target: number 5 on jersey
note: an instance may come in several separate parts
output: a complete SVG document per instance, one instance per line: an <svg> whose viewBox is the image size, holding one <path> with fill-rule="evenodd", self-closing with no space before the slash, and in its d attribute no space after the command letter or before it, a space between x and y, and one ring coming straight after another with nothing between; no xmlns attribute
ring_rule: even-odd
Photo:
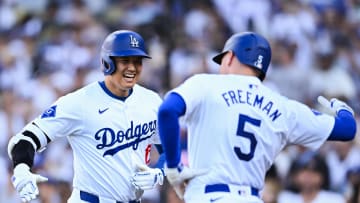
<svg viewBox="0 0 360 203"><path fill-rule="evenodd" d="M240 114L239 116L237 132L237 136L240 136L249 139L250 143L250 149L249 153L243 153L240 148L241 147L234 147L234 151L239 159L242 160L246 161L250 161L254 156L255 149L257 145L257 141L254 134L250 132L245 131L245 124L248 123L252 125L260 127L261 123L261 121L250 117L246 115Z"/></svg>

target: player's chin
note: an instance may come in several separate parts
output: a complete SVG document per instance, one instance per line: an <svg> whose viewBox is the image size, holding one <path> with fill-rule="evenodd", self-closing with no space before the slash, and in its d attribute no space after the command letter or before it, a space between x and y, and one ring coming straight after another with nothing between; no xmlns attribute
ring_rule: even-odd
<svg viewBox="0 0 360 203"><path fill-rule="evenodd" d="M126 88L130 88L129 89L133 87L137 82L137 79L135 78L124 78L123 82L123 86Z"/></svg>

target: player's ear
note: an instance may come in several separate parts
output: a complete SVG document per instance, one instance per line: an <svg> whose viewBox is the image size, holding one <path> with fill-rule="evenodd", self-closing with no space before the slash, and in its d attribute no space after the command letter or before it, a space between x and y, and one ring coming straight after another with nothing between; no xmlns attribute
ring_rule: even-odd
<svg viewBox="0 0 360 203"><path fill-rule="evenodd" d="M224 63L224 65L228 67L229 66L233 63L234 57L235 57L234 52L230 51L228 51L224 56L222 60L222 63Z"/></svg>

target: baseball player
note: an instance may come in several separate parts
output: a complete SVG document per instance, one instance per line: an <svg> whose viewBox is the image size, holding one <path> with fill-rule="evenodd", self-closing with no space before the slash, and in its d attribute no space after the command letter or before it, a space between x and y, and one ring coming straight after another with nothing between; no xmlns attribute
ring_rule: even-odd
<svg viewBox="0 0 360 203"><path fill-rule="evenodd" d="M329 109L334 115L329 115L314 111L303 104L280 95L276 93L262 84L269 66L271 55L271 49L267 40L259 34L250 32L236 33L228 39L224 47L223 52L213 58L216 63L220 64L220 74L199 74L191 77L178 87L168 93L159 109L158 116L159 131L166 159L165 172L168 180L173 186L178 195L188 203L208 202L225 203L243 202L248 203L263 203L259 194L264 185L265 173L273 163L276 156L286 145L293 144L302 145L309 148L317 149L327 140L349 141L355 137L356 127L353 110L345 103L336 99L327 100L323 97L319 97L319 102ZM188 151L189 167L184 167L180 161L179 128L179 117L183 118L188 130Z"/></svg>
<svg viewBox="0 0 360 203"><path fill-rule="evenodd" d="M104 81L95 82L60 98L48 109L41 115L26 125L23 130L11 138L8 145L8 152L14 166L12 183L24 203L36 198L39 193L37 183L48 179L31 171L35 152L43 151L47 144L54 141L58 138L66 136L72 148L74 157L74 167L73 190L68 202L73 203L85 202L90 203L138 203L144 190L153 188L163 182L163 172L158 168L150 168L146 165L150 162L150 151L152 144L159 144L160 140L157 133L157 110L162 100L158 94L137 84L142 68L142 59L151 57L146 53L144 40L138 33L128 30L118 30L108 35L102 45L101 54L101 62L103 67Z"/></svg>

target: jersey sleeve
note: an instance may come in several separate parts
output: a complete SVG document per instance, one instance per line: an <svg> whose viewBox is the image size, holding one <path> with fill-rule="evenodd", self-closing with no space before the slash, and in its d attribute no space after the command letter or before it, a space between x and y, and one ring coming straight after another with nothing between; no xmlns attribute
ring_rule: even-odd
<svg viewBox="0 0 360 203"><path fill-rule="evenodd" d="M318 149L328 138L334 126L335 119L332 116L315 111L311 109L305 105L295 101L290 101L288 107L288 112L292 112L289 115L288 121L290 121L288 140L289 144L296 144L301 145L314 150Z"/></svg>
<svg viewBox="0 0 360 203"><path fill-rule="evenodd" d="M196 108L196 106L203 102L204 98L205 98L203 94L208 91L203 90L207 88L205 84L204 86L203 83L204 78L202 74L198 74L189 78L183 83L179 86L170 92L174 92L178 94L182 97L185 102L186 106L186 115L191 115Z"/></svg>
<svg viewBox="0 0 360 203"><path fill-rule="evenodd" d="M73 134L77 130L79 129L81 125L82 105L76 104L80 101L74 97L69 97L65 96L60 98L49 108L41 115L34 120L34 123L52 140L69 135Z"/></svg>

